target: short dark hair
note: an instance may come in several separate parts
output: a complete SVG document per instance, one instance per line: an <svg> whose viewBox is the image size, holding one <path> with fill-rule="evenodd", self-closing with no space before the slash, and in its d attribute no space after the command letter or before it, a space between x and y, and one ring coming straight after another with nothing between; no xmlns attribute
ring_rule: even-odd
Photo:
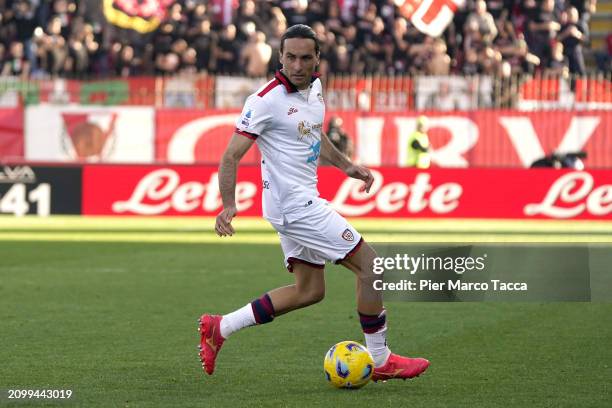
<svg viewBox="0 0 612 408"><path fill-rule="evenodd" d="M297 24L288 28L281 37L280 50L282 54L284 47L284 40L291 38L299 38L312 39L315 44L315 50L318 55L320 49L320 45L315 33L312 28L306 25L302 24Z"/></svg>

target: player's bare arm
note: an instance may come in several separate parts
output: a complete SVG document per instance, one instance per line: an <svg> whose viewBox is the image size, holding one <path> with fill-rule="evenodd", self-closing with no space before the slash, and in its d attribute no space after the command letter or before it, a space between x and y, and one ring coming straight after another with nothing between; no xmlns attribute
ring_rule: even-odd
<svg viewBox="0 0 612 408"><path fill-rule="evenodd" d="M238 165L240 161L255 141L234 133L221 159L219 170L219 187L222 199L223 209L220 214L216 217L215 230L218 236L231 236L235 232L231 224L233 218L237 212L235 201L236 178Z"/></svg>
<svg viewBox="0 0 612 408"><path fill-rule="evenodd" d="M325 133L322 133L321 138L321 157L325 159L341 170L350 177L362 180L365 182L363 189L368 193L374 180L370 170L363 166L357 165L351 162L351 160L338 150L329 139Z"/></svg>

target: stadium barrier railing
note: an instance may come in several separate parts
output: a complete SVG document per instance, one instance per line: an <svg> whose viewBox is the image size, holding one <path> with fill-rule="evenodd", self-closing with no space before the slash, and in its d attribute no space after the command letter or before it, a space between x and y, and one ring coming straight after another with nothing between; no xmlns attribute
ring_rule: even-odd
<svg viewBox="0 0 612 408"><path fill-rule="evenodd" d="M414 110L442 110L508 109L529 110L573 110L612 109L612 73L600 73L583 76L562 75L545 73L533 75L514 75L509 77L452 75L446 76L397 76L333 75L322 77L328 109L367 112L398 112ZM82 80L58 78L24 80L14 77L0 77L0 107L46 103L60 104L131 105L176 108L220 109L229 108L240 108L246 97L269 79L218 75L198 74L161 77L143 77Z"/></svg>

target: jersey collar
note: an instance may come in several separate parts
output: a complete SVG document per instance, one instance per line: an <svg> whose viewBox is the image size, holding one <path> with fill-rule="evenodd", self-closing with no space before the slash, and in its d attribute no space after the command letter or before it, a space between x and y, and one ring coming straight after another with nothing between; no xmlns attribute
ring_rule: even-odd
<svg viewBox="0 0 612 408"><path fill-rule="evenodd" d="M278 70L275 74L275 78L282 84L283 84L289 94L290 93L297 92L298 90L290 81L288 78L282 71ZM320 73L316 72L312 75L311 79L311 83L315 81L316 79L320 77Z"/></svg>

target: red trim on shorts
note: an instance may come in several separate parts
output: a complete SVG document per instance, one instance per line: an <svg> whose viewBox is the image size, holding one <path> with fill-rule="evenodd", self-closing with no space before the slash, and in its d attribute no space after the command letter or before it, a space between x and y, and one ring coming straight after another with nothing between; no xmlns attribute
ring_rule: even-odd
<svg viewBox="0 0 612 408"><path fill-rule="evenodd" d="M319 269L324 269L325 265L317 264L311 262L296 258L290 256L287 260L288 265L287 268L289 272L293 272L293 263L299 263L303 264Z"/></svg>
<svg viewBox="0 0 612 408"><path fill-rule="evenodd" d="M354 255L359 249L364 241L362 237L361 237L358 243L342 258L335 261L336 264L340 264L340 263Z"/></svg>
<svg viewBox="0 0 612 408"><path fill-rule="evenodd" d="M234 132L238 134L246 137L250 139L255 140L259 137L259 135L241 130L237 128L235 128Z"/></svg>
<svg viewBox="0 0 612 408"><path fill-rule="evenodd" d="M276 78L270 82L264 89L257 94L259 97L263 97L265 95L277 86L282 84L277 80L279 79Z"/></svg>

